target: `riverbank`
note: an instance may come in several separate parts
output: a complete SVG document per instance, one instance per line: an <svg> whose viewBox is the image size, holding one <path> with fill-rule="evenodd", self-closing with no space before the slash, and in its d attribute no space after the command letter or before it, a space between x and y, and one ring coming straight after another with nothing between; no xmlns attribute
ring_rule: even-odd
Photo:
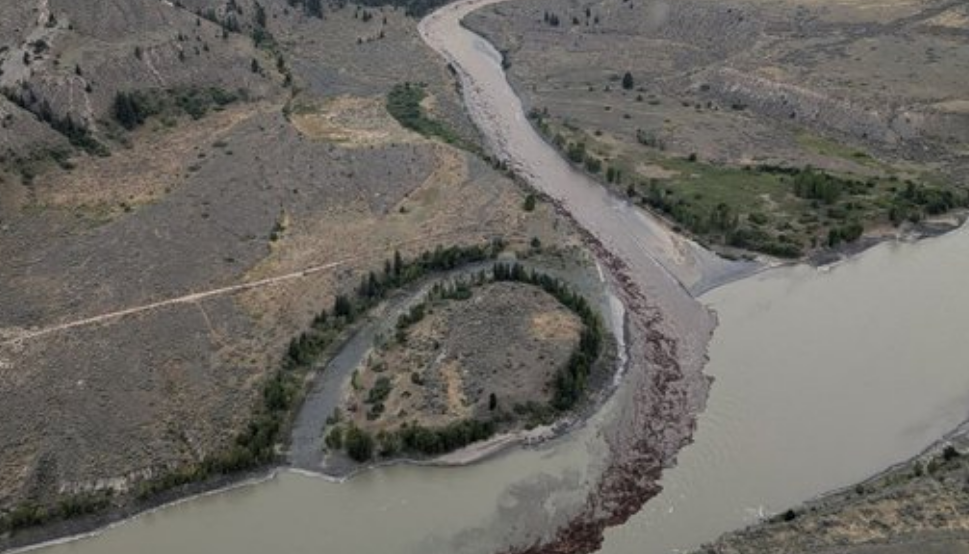
<svg viewBox="0 0 969 554"><path fill-rule="evenodd" d="M892 554L898 552L964 552L969 545L969 492L965 484L969 476L969 421L911 459L893 466L855 485L828 493L776 515L761 523L728 534L696 551L703 554L740 554L746 552L813 554L835 550L841 554Z"/></svg>
<svg viewBox="0 0 969 554"><path fill-rule="evenodd" d="M641 246L638 255L647 257L683 286L690 290L701 281L723 273L738 273L751 269L745 264L724 259L676 233L651 215L631 208L628 202L615 196L568 163L535 132L523 109L521 100L505 77L501 64L501 56L491 44L461 25L461 20L470 13L503 0L464 0L447 5L422 20L419 29L422 38L446 60L462 83L461 88L470 117L483 132L488 148L500 162L529 186L550 198L586 232L611 250L617 249L611 227L622 224Z"/></svg>
<svg viewBox="0 0 969 554"><path fill-rule="evenodd" d="M224 475L204 481L192 483L163 492L148 499L136 499L116 504L107 509L97 513L55 522L36 527L31 527L6 536L0 536L0 552L11 554L39 550L50 546L82 540L107 532L113 528L156 512L201 498L259 484L274 478L285 466L272 466L238 474Z"/></svg>
<svg viewBox="0 0 969 554"><path fill-rule="evenodd" d="M675 296L685 295L663 266L650 261L640 261L643 265L639 268L646 271L637 271L633 268L640 264L634 263L630 266L613 255L606 256L607 249L602 244L600 235L589 235L595 237L595 244L602 248L603 256L609 259L610 272L610 279L618 279L617 283L621 283L624 290L624 300L637 297L640 312L635 329L642 330L645 324L653 327L653 335L646 343L637 343L638 352L643 355L646 350L656 349L658 353L645 356L637 364L637 371L643 371L643 364L647 358L654 358L658 356L666 356L670 354L661 354L663 350L671 347L673 343L665 342L658 326L664 325L649 308L643 295L645 289L650 288L650 294L657 291L657 297L667 294ZM694 347L692 338L684 343L686 354L692 367L697 367L701 365L703 347ZM707 322L699 326L691 326L690 338L699 328L700 336L700 342L705 342L707 336L702 332L704 328L713 329ZM658 277L668 284L661 285L662 291L656 288L657 284L650 278L646 279L647 275ZM664 442L670 450L678 448L678 443L671 443L672 437L666 437ZM689 249L681 250L674 249L668 252L679 255L689 253ZM695 303L689 303L686 313L692 313L696 308ZM671 364L669 368L672 372L666 378L675 379L675 369ZM683 405L678 408L695 409L696 403L692 400L689 408ZM662 397L661 391L654 391L657 397ZM663 241L673 237L664 235ZM630 415L639 419L642 415ZM686 325L692 323L687 317ZM693 386L686 382L684 386ZM667 360L666 365L673 363ZM562 210L569 211L566 206ZM644 280L637 283L640 278ZM693 397L692 392L688 397ZM652 453L648 456L653 457Z"/></svg>
<svg viewBox="0 0 969 554"><path fill-rule="evenodd" d="M507 76L537 132L583 173L662 218L708 247L738 257L760 252L790 260L810 258L820 252L857 240L862 232L877 233L881 224L902 225L966 205L966 183L960 164L966 157L959 144L915 123L903 137L833 129L860 116L879 126L890 126L890 112L857 112L859 105L850 100L871 93L865 86L825 98L833 86L830 69L807 61L833 56L805 39L817 31L790 32L785 23L809 13L825 19L813 5L796 8L783 2L768 9L743 1L724 11L716 3L692 2L664 8L607 0L586 7L561 5L545 0L526 0L478 10L465 19L465 26L489 40L500 52ZM933 110L916 87L893 87L891 92L920 109ZM840 8L862 20L880 21L885 15L862 9L856 0ZM749 54L765 41L771 41L771 52L789 52L779 58ZM876 24L867 31L873 40L888 39ZM907 36L921 36L925 28L902 25ZM809 79L791 88L786 76L796 74ZM841 32L835 22L822 35ZM869 75L875 83L888 77L881 73ZM820 109L812 104L823 100L832 106ZM872 66L857 67L858 74L867 74ZM878 57L875 49L856 55ZM739 83L745 73L759 78Z"/></svg>
<svg viewBox="0 0 969 554"><path fill-rule="evenodd" d="M589 238L609 269L607 278L615 285L628 309L630 367L617 402L617 417L605 423L602 432L609 447L605 462L587 479L593 489L562 526L536 529L543 534L536 539L512 544L535 544L525 551L513 545L508 551L551 552L563 550L586 551L599 547L605 528L626 522L646 500L659 492L661 472L673 464L680 450L693 436L696 415L704 406L710 380L701 372L706 360L706 346L715 325L714 316L692 299L686 290L701 282L705 270L682 270L677 260L690 265L692 255L704 256L689 248L651 252L652 244L667 244L676 237L660 236L655 242L641 241L640 228L630 224L649 216L625 211L622 206L595 196L566 197L571 189L559 190L552 188L559 179L540 178L538 190L559 192L551 197L580 224L589 228ZM574 181L571 185L583 194L595 192ZM526 179L537 179L538 172L525 172ZM612 216L620 222L609 227ZM568 179L570 173L558 173Z"/></svg>
<svg viewBox="0 0 969 554"><path fill-rule="evenodd" d="M575 293L591 309L603 336L601 351L584 381L588 384L577 403L561 413L540 403L530 407L540 396L551 394L555 387L518 398L515 391L500 389L495 381L507 365L524 363L521 356L510 356L507 348L490 347L478 353L472 353L493 338L491 332L476 338L463 331L460 344L451 344L446 337L414 339L434 350L426 368L410 356L404 361L387 358L394 343L386 343L389 337L398 337L402 330L400 320L418 311L432 320L450 313L446 305L428 305L430 295L445 285L452 287L461 282L470 283L468 293L503 281L491 276L492 264L475 264L431 277L395 295L371 314L369 320L316 375L295 423L287 456L292 467L341 479L375 467L386 467L398 463L428 465L459 465L475 463L518 444L534 445L562 435L580 424L608 399L615 387L622 368L623 308L603 278L602 269L593 261L576 259L576 254L538 250L519 256L503 256L498 263L557 282L564 291L563 300ZM498 434L482 443L471 444L443 456L413 456L413 452L386 453L383 445L375 445L376 461L355 461L341 449L330 446L329 433L356 418L356 426L365 431L375 424L394 427L388 418L398 413L409 414L403 421L413 425L430 416L424 428L441 427L443 421L437 412L428 416L411 406L437 378L422 374L440 367L458 371L447 379L471 380L459 387L480 395L484 384L476 374L488 371L488 390L497 393L495 401L502 408L498 416L486 406L478 406L478 411L499 421ZM367 417L347 411L349 405L361 410L360 398L366 398L367 381L385 376L394 395L389 394L380 404L388 403L389 416ZM487 324L488 306L479 306L473 295L465 309L482 310L482 316L473 317L473 330ZM409 380L393 385L396 366L409 367ZM560 354L545 351L534 364L546 364ZM532 304L542 296L523 298L519 307ZM533 329L510 341L524 340L534 332L551 332ZM520 346L530 352L536 345L524 341ZM491 360L491 370L484 359L496 355L503 360ZM448 385L448 403L457 393ZM553 321L541 316L542 329ZM546 421L553 413L559 419L553 423ZM536 286L535 295L543 289L536 283L523 287ZM464 358L473 366L461 369ZM525 429L506 431L509 425ZM462 403L461 410L469 410L471 405ZM506 292L518 290L513 284Z"/></svg>
<svg viewBox="0 0 969 554"><path fill-rule="evenodd" d="M766 253L721 245L695 244L699 248L706 248L718 256L731 261L750 262L750 268L745 271L725 271L713 264L701 273L705 275L702 281L688 288L695 297L729 283L775 267L800 263L821 267L844 261L884 242L921 240L950 232L962 226L969 217L969 209L957 208L944 214L924 216L915 222L905 221L898 225L874 225L856 240L833 247L824 247L813 249L794 259L776 257ZM609 182L605 175L584 170L580 162L573 168L612 193L617 202L626 202L630 209L640 209L662 226L665 233L689 241L700 240L667 214L659 211L647 204L638 204L628 195L629 189L617 182ZM524 112L532 115L539 108L535 92L528 93L528 84L512 72L506 71L508 84L521 101ZM480 18L473 25L465 18L460 21L461 26L493 45L508 43L496 34ZM535 134L545 141L549 148L555 149L563 159L568 155L563 146L555 144L547 129L542 129L541 120L531 116L527 119ZM506 69L511 66L506 50L500 50L502 65ZM507 0L483 3L475 12L479 13L484 8L506 2Z"/></svg>
<svg viewBox="0 0 969 554"><path fill-rule="evenodd" d="M218 486L216 485L198 484L200 485L196 485L200 488L200 490L205 488L208 486ZM21 537L26 536L23 534L27 531L19 533L17 534ZM165 495L171 494L175 494L166 491ZM177 488L179 489L172 489L175 490L184 490L181 488ZM655 271L655 268L651 268L651 271ZM192 487L186 487L186 491ZM107 515L109 516L104 516L109 518L113 516ZM190 494L190 492L186 492L186 494ZM678 291L677 294L681 294ZM223 482L221 480L217 482ZM666 279L665 275L663 278ZM136 509L138 508L134 508L132 509ZM665 237L668 238L670 237ZM196 489L191 489L194 490Z"/></svg>
<svg viewBox="0 0 969 554"><path fill-rule="evenodd" d="M691 440L696 416L705 404L710 381L701 373L706 360L706 347L716 323L712 314L695 301L689 291L704 287L705 280L726 274L740 274L752 270L751 265L725 260L672 232L650 215L632 207L574 169L533 130L502 71L501 57L491 45L459 24L467 14L496 0L471 0L448 5L421 21L420 35L449 62L461 80L465 101L473 120L482 129L498 159L533 188L548 197L581 228L626 306L629 368L624 377L614 419L604 424L602 432L609 449L583 502L574 506L552 533L524 532L522 538L509 537L510 552L591 552L601 545L605 529L625 522L660 490L657 484L663 468L672 466L680 449Z"/></svg>
<svg viewBox="0 0 969 554"><path fill-rule="evenodd" d="M717 380L700 422L694 446L684 450L676 467L663 476L664 492L624 527L612 533L602 552L654 554L696 548L767 514L780 513L824 491L848 487L926 447L965 419L965 392L969 387L962 364L966 350L959 320L969 299L959 283L968 234L965 229L914 243L888 241L832 267L819 270L805 265L783 267L712 292L702 299L721 315L706 373ZM755 542L742 552L761 552Z"/></svg>
<svg viewBox="0 0 969 554"><path fill-rule="evenodd" d="M917 223L907 225L903 228L882 227L865 234L856 242L844 245L836 249L824 250L805 257L800 262L807 263L816 267L827 266L848 260L863 253L873 247L886 242L912 242L941 236L959 229L969 220L969 210L961 209L948 214L927 218Z"/></svg>
<svg viewBox="0 0 969 554"><path fill-rule="evenodd" d="M948 312L965 313L966 295L959 293L958 276L964 273L965 232L915 244L883 245L826 273L803 266L788 268L716 291L711 298L722 318L706 373L717 378L717 389L701 419L694 447L681 451L676 469L663 471L662 492L626 525L609 533L603 552L654 554L699 544L749 521L748 509L779 512L820 491L849 484L890 461L904 458L965 417L958 403L966 389L962 361L966 355L958 332L913 336L912 328L928 328ZM174 536L186 536L185 544L212 546L209 537L219 537L214 553L255 553L266 540L290 551L307 551L322 540L337 540L341 551L430 552L482 552L516 538L514 521L543 532L557 527L561 520L538 518L560 493L555 477L564 462L583 469L603 462L597 455L590 463L584 453L605 453L599 442L589 443L626 397L618 398L575 436L541 449L517 449L459 471L399 466L363 473L342 484L290 476L242 494L231 493L172 510L70 547L71 552L104 554L130 551L131 545L144 543L147 553L173 552ZM457 533L472 528L480 549L459 548L446 539L428 547L421 538L443 527ZM595 473L581 473L581 480L565 480L577 497ZM839 351L838 363L796 353L829 351ZM947 272L925 272L931 261L952 260ZM468 509L477 515L450 520L450 514ZM898 403L896 391L904 389L908 402ZM915 283L924 294L903 294ZM835 311L841 316L832 320L817 317ZM533 487L521 483L524 476L534 476ZM880 352L885 355L873 361L863 355ZM911 365L925 359L936 360L932 365ZM863 286L878 278L879 288ZM951 422L953 402L959 419ZM904 322L890 314L906 313ZM782 307L785 317L770 314Z"/></svg>

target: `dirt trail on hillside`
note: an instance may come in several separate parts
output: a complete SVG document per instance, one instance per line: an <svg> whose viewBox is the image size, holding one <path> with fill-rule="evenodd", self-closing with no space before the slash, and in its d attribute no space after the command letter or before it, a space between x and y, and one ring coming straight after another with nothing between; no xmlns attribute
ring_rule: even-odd
<svg viewBox="0 0 969 554"><path fill-rule="evenodd" d="M381 252L373 252L308 267L295 271L258 280L215 288L126 308L52 325L29 329L7 328L0 328L0 347L19 347L26 341L52 334L77 328L111 322L123 318L177 305L195 303L211 298L280 284L289 281L301 279L323 272L345 266L354 262L385 257L391 253L381 249ZM452 232L435 234L408 241L404 241L390 247L399 247L436 240L469 232L471 229L466 228Z"/></svg>

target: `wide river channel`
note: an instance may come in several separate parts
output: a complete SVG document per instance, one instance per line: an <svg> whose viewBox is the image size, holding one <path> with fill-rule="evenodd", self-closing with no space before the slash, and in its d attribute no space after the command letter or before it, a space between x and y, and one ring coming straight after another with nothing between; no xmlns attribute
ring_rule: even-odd
<svg viewBox="0 0 969 554"><path fill-rule="evenodd" d="M917 243L884 243L847 262L820 270L804 266L780 267L712 289L699 298L718 314L719 324L710 345L706 373L715 379L692 444L681 451L677 466L663 473L663 492L623 526L607 531L604 553L662 554L687 550L728 531L828 490L845 486L915 454L966 419L969 402L969 334L961 322L969 311L969 288L962 283L969 270L969 232L964 230ZM245 554L285 553L364 554L487 552L501 546L525 513L553 509L568 487L580 494L597 459L598 431L623 396L618 394L583 427L542 447L513 449L483 463L457 468L399 466L370 470L342 483L296 472L282 472L264 481L184 501L143 515L94 536L43 548L45 554L170 554L189 552ZM521 113L520 102L494 102L511 94L491 45L457 25L461 15L491 0L453 4L426 20L421 29L428 43L466 71L465 85L479 87L478 96L467 90L471 112L486 113L502 130L481 126L499 152L503 143L518 141L526 147L507 147L532 159L509 159L528 178L582 189L563 191L600 207L596 236L615 235L617 253L636 243L688 288L699 291L743 268L722 264L692 245L654 230L656 223L572 177L539 143ZM551 497L541 495L543 488L556 491Z"/></svg>

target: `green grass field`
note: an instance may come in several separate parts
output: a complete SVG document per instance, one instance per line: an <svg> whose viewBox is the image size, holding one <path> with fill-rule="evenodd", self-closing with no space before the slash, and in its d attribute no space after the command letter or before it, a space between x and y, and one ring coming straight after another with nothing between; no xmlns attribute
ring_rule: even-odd
<svg viewBox="0 0 969 554"><path fill-rule="evenodd" d="M597 137L573 126L552 124L539 114L534 116L538 128L574 163L642 205L668 218L702 242L712 246L728 246L785 258L797 258L819 248L832 247L859 239L865 230L881 225L899 225L906 221L916 222L927 216L936 215L969 205L967 192L927 175L913 180L901 180L894 169L864 154L824 138L802 135L799 139L804 147L830 157L846 158L880 171L877 177L825 172L805 167L720 165L689 157L674 156L659 148L644 146L616 154L615 149ZM649 177L636 171L645 164L661 169L662 177Z"/></svg>

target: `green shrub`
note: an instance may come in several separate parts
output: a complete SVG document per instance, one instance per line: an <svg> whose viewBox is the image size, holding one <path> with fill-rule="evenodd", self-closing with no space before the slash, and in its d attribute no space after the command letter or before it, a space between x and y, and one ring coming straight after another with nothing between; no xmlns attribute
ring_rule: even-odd
<svg viewBox="0 0 969 554"><path fill-rule="evenodd" d="M369 404L375 404L384 402L388 397L394 386L388 376L380 376L375 382L373 387L369 391L365 402Z"/></svg>
<svg viewBox="0 0 969 554"><path fill-rule="evenodd" d="M120 91L116 93L112 106L112 115L121 126L130 131L144 124L149 117L165 114L170 115L186 114L195 119L199 119L213 109L220 109L243 98L243 92L231 92L215 87L184 87L168 89L154 89L128 92Z"/></svg>
<svg viewBox="0 0 969 554"><path fill-rule="evenodd" d="M843 181L825 173L808 169L795 174L793 180L793 189L795 194L802 198L815 200L819 200L828 205L835 203L841 195L843 187Z"/></svg>
<svg viewBox="0 0 969 554"><path fill-rule="evenodd" d="M430 138L435 137L447 143L470 150L475 149L466 143L444 123L428 117L421 103L426 96L424 86L409 83L395 85L387 95L386 110L403 126Z"/></svg>
<svg viewBox="0 0 969 554"><path fill-rule="evenodd" d="M534 193L529 193L526 197L523 205L523 209L527 212L531 212L535 210L536 204L536 197Z"/></svg>
<svg viewBox="0 0 969 554"><path fill-rule="evenodd" d="M374 441L371 435L355 426L351 426L346 432L344 438L344 442L347 453L352 459L358 462L364 462L369 460L373 457L374 445Z"/></svg>

